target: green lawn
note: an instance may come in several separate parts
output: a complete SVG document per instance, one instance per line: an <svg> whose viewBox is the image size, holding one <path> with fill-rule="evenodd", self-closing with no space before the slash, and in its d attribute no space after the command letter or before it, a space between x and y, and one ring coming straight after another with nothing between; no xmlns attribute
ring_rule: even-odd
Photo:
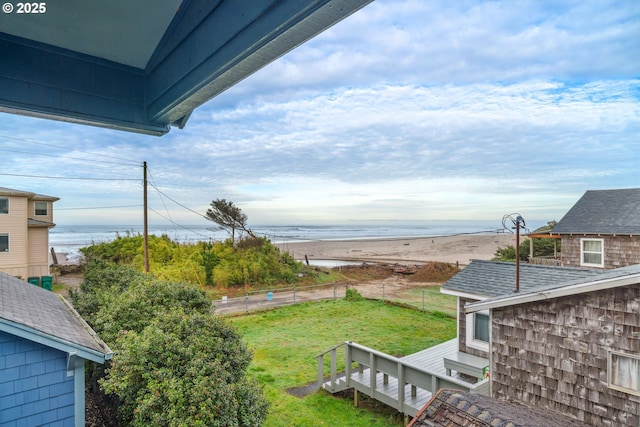
<svg viewBox="0 0 640 427"><path fill-rule="evenodd" d="M302 386L315 381L317 377L317 362L314 356L342 342L349 340L397 356L404 356L453 338L456 332L455 316L450 317L441 312L422 312L371 300L351 301L342 299L300 304L269 311L229 319L241 332L246 343L254 352L254 359L248 371L264 385L266 394L272 405L271 412L264 426L270 427L281 426L402 426L402 419L384 411L371 411L354 408L351 400L332 396L324 391L318 391L302 398L294 397L286 392L286 388Z"/></svg>

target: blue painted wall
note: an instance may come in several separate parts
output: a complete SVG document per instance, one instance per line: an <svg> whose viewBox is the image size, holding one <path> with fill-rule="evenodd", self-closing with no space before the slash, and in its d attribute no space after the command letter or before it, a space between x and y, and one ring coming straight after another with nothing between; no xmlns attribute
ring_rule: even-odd
<svg viewBox="0 0 640 427"><path fill-rule="evenodd" d="M0 331L0 426L5 427L54 426L59 427L74 426L74 377L67 377L67 353Z"/></svg>

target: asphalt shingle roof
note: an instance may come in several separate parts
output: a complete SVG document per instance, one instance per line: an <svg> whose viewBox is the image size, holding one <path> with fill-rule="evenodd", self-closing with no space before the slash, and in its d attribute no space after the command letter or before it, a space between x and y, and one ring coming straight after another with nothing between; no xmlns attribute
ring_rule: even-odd
<svg viewBox="0 0 640 427"><path fill-rule="evenodd" d="M35 331L105 354L111 353L110 349L106 346L84 322L76 311L62 300L57 294L4 273L0 272L0 318L25 326Z"/></svg>
<svg viewBox="0 0 640 427"><path fill-rule="evenodd" d="M515 275L516 267L515 262L501 262L495 261L473 260L470 264L443 285L441 289L477 295L490 298L514 293L516 279ZM521 293L543 286L562 283L596 276L603 273L598 270L590 269L537 265L521 263L519 284Z"/></svg>
<svg viewBox="0 0 640 427"><path fill-rule="evenodd" d="M518 426L527 427L573 427L584 426L581 422L575 421L563 415L546 410L542 411L522 404L504 401L485 396L449 389L441 389L425 406L408 427L432 427L436 426L457 427L490 427L494 426L507 427L514 427Z"/></svg>
<svg viewBox="0 0 640 427"><path fill-rule="evenodd" d="M552 231L553 234L617 234L636 235L640 234L640 188L633 189L599 190L591 190L586 192L555 226Z"/></svg>

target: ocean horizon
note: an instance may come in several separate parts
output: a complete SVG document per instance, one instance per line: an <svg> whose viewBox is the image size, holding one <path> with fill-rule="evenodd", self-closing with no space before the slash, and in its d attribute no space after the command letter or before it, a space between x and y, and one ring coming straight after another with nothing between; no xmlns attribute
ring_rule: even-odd
<svg viewBox="0 0 640 427"><path fill-rule="evenodd" d="M251 229L256 235L267 238L274 243L286 243L304 241L343 240L387 238L409 238L446 236L462 234L471 234L496 233L501 231L502 225L500 221L484 221L460 220L458 221L433 221L416 223L359 225L353 224L331 225L266 225L252 226ZM50 246L58 253L66 253L71 260L80 256L80 248L115 240L119 236L143 234L143 225L58 225L49 231ZM158 236L165 235L175 241L183 243L196 243L202 241L221 241L231 237L228 233L212 224L183 226L169 225L149 225L149 234Z"/></svg>

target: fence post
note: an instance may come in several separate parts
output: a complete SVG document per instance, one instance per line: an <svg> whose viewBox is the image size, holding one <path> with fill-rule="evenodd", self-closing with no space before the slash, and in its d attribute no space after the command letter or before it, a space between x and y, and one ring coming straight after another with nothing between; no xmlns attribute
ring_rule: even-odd
<svg viewBox="0 0 640 427"><path fill-rule="evenodd" d="M334 283L333 289L334 297L334 301L336 298L336 287L337 287L336 283Z"/></svg>
<svg viewBox="0 0 640 427"><path fill-rule="evenodd" d="M249 294L250 293L246 292L245 303L245 309L248 314L248 306Z"/></svg>
<svg viewBox="0 0 640 427"><path fill-rule="evenodd" d="M422 309L424 312L425 308L425 289L423 289L422 292Z"/></svg>
<svg viewBox="0 0 640 427"><path fill-rule="evenodd" d="M383 283L382 288L382 301L384 301L385 297L385 286Z"/></svg>
<svg viewBox="0 0 640 427"><path fill-rule="evenodd" d="M296 288L294 285L293 290L293 302L295 305L296 301Z"/></svg>

